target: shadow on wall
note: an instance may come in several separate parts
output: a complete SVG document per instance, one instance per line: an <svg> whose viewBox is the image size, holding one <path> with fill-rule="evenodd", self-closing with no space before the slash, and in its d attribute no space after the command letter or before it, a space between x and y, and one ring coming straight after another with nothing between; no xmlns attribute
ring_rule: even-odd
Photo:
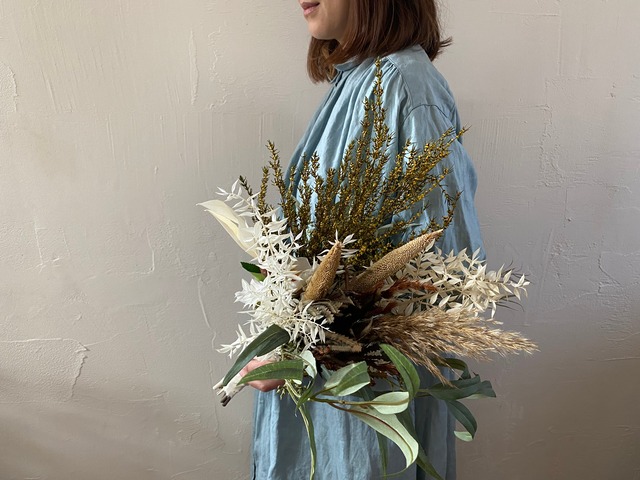
<svg viewBox="0 0 640 480"><path fill-rule="evenodd" d="M152 398L132 401L97 398L93 389L90 397L81 391L76 391L71 400L64 402L34 402L0 403L0 476L1 480L36 479L65 480L154 480L162 479L195 480L224 478L241 480L248 478L248 452L239 446L247 443L247 439L234 437L229 429L224 441L218 431L222 429L212 403L200 413L180 413L171 408L162 395ZM14 380L0 377L2 389L20 389L21 385ZM234 470L233 465L246 465L244 471ZM114 396L114 390L110 387L109 396Z"/></svg>

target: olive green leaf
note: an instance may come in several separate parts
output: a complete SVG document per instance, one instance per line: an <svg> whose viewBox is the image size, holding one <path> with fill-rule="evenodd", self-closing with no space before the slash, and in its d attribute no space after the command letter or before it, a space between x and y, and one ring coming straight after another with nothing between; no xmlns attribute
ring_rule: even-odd
<svg viewBox="0 0 640 480"><path fill-rule="evenodd" d="M391 392L380 395L371 401L368 402L374 409L383 414L393 414L401 412L407 409L408 406L411 399L409 393L401 391L399 392Z"/></svg>
<svg viewBox="0 0 640 480"><path fill-rule="evenodd" d="M457 436L463 440L468 441L474 438L477 430L477 423L471 411L462 403L454 400L446 402L449 410L458 421L465 428L471 439L466 440L467 436L464 435L465 432L456 432Z"/></svg>
<svg viewBox="0 0 640 480"><path fill-rule="evenodd" d="M260 267L254 264L246 262L241 262L242 267L247 271L252 274L254 278L259 281L263 281L266 277L260 268Z"/></svg>
<svg viewBox="0 0 640 480"><path fill-rule="evenodd" d="M481 380L479 375L471 378L452 381L450 385L439 383L427 389L421 390L438 399L447 401L473 397L476 398L487 396L495 396L495 392L493 392L490 382Z"/></svg>
<svg viewBox="0 0 640 480"><path fill-rule="evenodd" d="M454 431L455 436L461 440L467 442L473 441L473 437L470 433L462 431Z"/></svg>
<svg viewBox="0 0 640 480"><path fill-rule="evenodd" d="M444 365L454 370L462 371L461 378L465 379L472 378L467 364L463 360L456 358L444 358L439 361Z"/></svg>
<svg viewBox="0 0 640 480"><path fill-rule="evenodd" d="M310 449L311 462L310 469L310 480L314 479L316 463L316 448L314 428L312 420L307 410L307 405L303 404L298 407L298 409L300 412L307 431L309 441Z"/></svg>
<svg viewBox="0 0 640 480"><path fill-rule="evenodd" d="M370 383L370 378L368 374L368 368L366 362L361 362L349 365L334 372L327 380L324 386L322 393L336 396L351 395Z"/></svg>
<svg viewBox="0 0 640 480"><path fill-rule="evenodd" d="M396 444L400 449L405 457L407 468L418 459L419 445L413 435L407 430L396 416L392 414L383 414L372 408L353 406L346 410L355 416L375 430L388 438Z"/></svg>
<svg viewBox="0 0 640 480"><path fill-rule="evenodd" d="M304 361L305 365L305 371L311 378L315 378L318 374L317 367L317 362L315 358L310 350L306 350L299 354L299 357Z"/></svg>
<svg viewBox="0 0 640 480"><path fill-rule="evenodd" d="M422 470L428 474L435 480L443 480L443 479L434 468L422 446L419 446L418 457L416 463ZM409 410L408 409L396 415L398 419L411 435L417 438L417 434L415 430L413 419Z"/></svg>
<svg viewBox="0 0 640 480"><path fill-rule="evenodd" d="M298 359L299 360L285 360L266 364L259 367L244 375L238 384L244 384L251 381L260 380L278 379L285 380L294 380L301 381L304 374L304 366L303 361Z"/></svg>
<svg viewBox="0 0 640 480"><path fill-rule="evenodd" d="M381 472L383 476L386 476L388 465L388 446L387 437L380 433L381 432L376 431L376 435L378 443L380 455L381 467ZM366 401L370 401L375 398L375 394L373 390L370 386L365 386L355 394L362 398ZM404 411L408 413L408 409Z"/></svg>
<svg viewBox="0 0 640 480"><path fill-rule="evenodd" d="M414 398L420 387L420 379L417 371L415 367L407 357L390 345L385 344L381 344L380 347L389 358L398 371L404 383L411 398Z"/></svg>
<svg viewBox="0 0 640 480"><path fill-rule="evenodd" d="M272 325L263 332L245 348L227 374L223 380L222 385L226 386L232 378L240 372L244 366L255 357L264 355L272 351L278 347L288 342L290 338L289 333L276 325Z"/></svg>

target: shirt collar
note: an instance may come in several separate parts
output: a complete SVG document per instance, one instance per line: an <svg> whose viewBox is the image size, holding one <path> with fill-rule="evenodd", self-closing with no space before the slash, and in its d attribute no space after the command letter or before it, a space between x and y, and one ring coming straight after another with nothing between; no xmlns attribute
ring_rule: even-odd
<svg viewBox="0 0 640 480"><path fill-rule="evenodd" d="M336 65L335 64L335 69L340 72L345 72L350 70L357 66L359 62L354 58L351 59L343 63Z"/></svg>
<svg viewBox="0 0 640 480"><path fill-rule="evenodd" d="M355 68L360 63L355 57L343 63L334 66L336 72L335 76L331 79L330 84L337 84L342 77L349 72Z"/></svg>

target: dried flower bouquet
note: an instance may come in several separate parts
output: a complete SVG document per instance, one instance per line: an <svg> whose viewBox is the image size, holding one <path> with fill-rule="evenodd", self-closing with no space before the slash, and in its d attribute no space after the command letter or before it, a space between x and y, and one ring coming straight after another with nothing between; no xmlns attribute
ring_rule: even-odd
<svg viewBox="0 0 640 480"><path fill-rule="evenodd" d="M466 251L444 254L433 245L452 220L460 193L449 193L443 185L448 169L433 170L449 154L449 148L462 132L445 131L440 138L418 149L408 140L398 157L390 160L387 147L394 136L386 125L381 71L378 65L372 100L365 100L361 135L350 144L338 169L321 172L317 155L303 160L301 170L283 174L277 150L270 142L271 163L265 168L260 191L255 195L243 177L229 192L221 191L225 200L213 200L202 204L254 260L243 265L254 277L244 281L236 297L250 317L245 328L238 326L238 339L220 350L238 358L227 374L215 387L225 405L250 380L283 379L282 392L293 399L309 433L312 462L310 477L315 473L315 445L312 421L305 406L309 401L321 402L357 417L375 430L382 441L385 436L398 445L405 457L407 467L415 462L436 479L440 478L419 444L407 408L413 397L429 395L445 401L465 431L456 433L461 439L470 440L478 429L474 417L460 399L495 396L490 383L471 373L460 357L484 359L490 353L534 352L535 345L516 333L503 331L494 317L498 305L526 294L527 280L508 271L488 271L476 252L469 256ZM425 200L433 190L443 196L448 206L446 218L436 219L420 231L414 231L416 221L428 206ZM440 382L422 389L415 365L427 368ZM254 357L272 360L241 378L239 371ZM266 204L267 186L272 180L282 198L276 207ZM415 238L400 246L395 240L409 230ZM448 368L458 373L451 381L441 371Z"/></svg>

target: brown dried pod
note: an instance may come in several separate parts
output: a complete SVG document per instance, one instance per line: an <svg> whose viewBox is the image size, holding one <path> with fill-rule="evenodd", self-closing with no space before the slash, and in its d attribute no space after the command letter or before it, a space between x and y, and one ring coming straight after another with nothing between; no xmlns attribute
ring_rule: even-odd
<svg viewBox="0 0 640 480"><path fill-rule="evenodd" d="M385 279L394 274L404 267L409 261L424 251L431 242L439 237L443 230L427 233L395 249L384 256L356 278L349 286L349 290L358 293L370 293L380 286Z"/></svg>
<svg viewBox="0 0 640 480"><path fill-rule="evenodd" d="M302 296L302 301L316 301L324 298L329 291L335 279L336 273L339 267L341 258L342 246L342 242L336 242L324 258L310 279Z"/></svg>

